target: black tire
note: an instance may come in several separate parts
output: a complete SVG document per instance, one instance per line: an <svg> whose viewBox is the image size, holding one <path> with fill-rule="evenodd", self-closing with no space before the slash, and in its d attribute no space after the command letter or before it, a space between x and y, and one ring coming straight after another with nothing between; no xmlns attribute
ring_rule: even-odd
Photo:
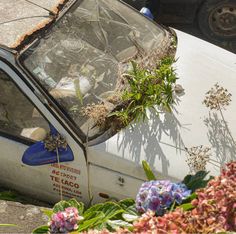
<svg viewBox="0 0 236 234"><path fill-rule="evenodd" d="M199 27L202 33L207 37L212 40L218 41L220 40L229 41L236 40L236 0L204 0L204 2L201 7L198 13L198 21Z"/></svg>

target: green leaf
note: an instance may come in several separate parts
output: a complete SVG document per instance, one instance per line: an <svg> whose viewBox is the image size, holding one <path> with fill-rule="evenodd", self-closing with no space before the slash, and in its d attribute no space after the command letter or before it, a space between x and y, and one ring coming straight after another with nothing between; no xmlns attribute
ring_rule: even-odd
<svg viewBox="0 0 236 234"><path fill-rule="evenodd" d="M14 191L0 191L0 200L11 201L19 202L21 203L25 203L23 204L30 202L25 198L26 197Z"/></svg>
<svg viewBox="0 0 236 234"><path fill-rule="evenodd" d="M156 180L156 178L149 165L144 159L142 162L142 165L145 172L146 176L149 181L154 180Z"/></svg>
<svg viewBox="0 0 236 234"><path fill-rule="evenodd" d="M133 226L133 225L125 221L121 220L108 220L107 223L112 229L116 230L121 227L124 228L134 227Z"/></svg>
<svg viewBox="0 0 236 234"><path fill-rule="evenodd" d="M79 79L75 79L74 82L76 93L76 95L80 101L81 104L83 104L83 96L80 89L80 80Z"/></svg>
<svg viewBox="0 0 236 234"><path fill-rule="evenodd" d="M105 214L104 213L100 211L101 212L97 211L99 212L94 212L90 217L89 219L85 220L81 223L79 224L79 228L76 230L79 232L89 229L91 229L95 227L98 222L99 221L103 220L105 216ZM90 218L93 217L95 218ZM88 216L86 217L88 218Z"/></svg>
<svg viewBox="0 0 236 234"><path fill-rule="evenodd" d="M70 207L70 204L66 201L61 201L57 203L56 203L53 208L53 212L56 213L62 211L66 210L64 209Z"/></svg>
<svg viewBox="0 0 236 234"><path fill-rule="evenodd" d="M142 96L142 94L141 93L137 93L135 96L136 101L137 100L140 100Z"/></svg>
<svg viewBox="0 0 236 234"><path fill-rule="evenodd" d="M84 210L84 204L81 202L77 202L76 199L71 199L67 201L63 201L65 200L59 202L54 205L52 212L55 213L62 211L63 211L67 208L69 207L73 207L77 208L80 215L82 215ZM48 210L46 214L46 216L48 212L50 216L50 212Z"/></svg>
<svg viewBox="0 0 236 234"><path fill-rule="evenodd" d="M132 119L135 122L144 121L147 117L146 111L151 108L158 107L164 108L170 112L174 102L173 97L173 86L176 82L177 78L175 71L172 67L172 63L175 61L171 58L164 58L161 62L156 65L157 66L150 69L144 68L138 64L134 61L130 61L132 66L129 72L122 77L126 78L129 85L129 89L125 90L122 94L123 106L120 110L115 113L116 116L123 121L123 124L128 125Z"/></svg>
<svg viewBox="0 0 236 234"><path fill-rule="evenodd" d="M182 204L187 203L189 203L193 200L197 198L197 197L196 193L192 193L191 195L185 198L182 202Z"/></svg>
<svg viewBox="0 0 236 234"><path fill-rule="evenodd" d="M138 70L137 72L138 69L137 68L137 63L135 61L131 61L132 67L133 67L133 71L134 75L137 75Z"/></svg>
<svg viewBox="0 0 236 234"><path fill-rule="evenodd" d="M92 211L88 213L84 213L84 217L83 215L84 221L89 220L94 218L102 212L100 211ZM102 213L104 214L103 211Z"/></svg>
<svg viewBox="0 0 236 234"><path fill-rule="evenodd" d="M132 222L138 219L140 216L136 215L129 214L127 213L123 213L122 216L124 220L128 222Z"/></svg>
<svg viewBox="0 0 236 234"><path fill-rule="evenodd" d="M47 234L49 231L49 227L47 226L41 226L33 230L32 234Z"/></svg>
<svg viewBox="0 0 236 234"><path fill-rule="evenodd" d="M180 208L181 208L185 211L192 210L194 208L196 208L190 203L185 203L187 204L183 204L177 207Z"/></svg>
<svg viewBox="0 0 236 234"><path fill-rule="evenodd" d="M188 188L189 189L193 192L197 189L206 187L207 183L214 177L210 176L211 177L207 180L205 180L205 177L210 173L205 171L200 171L193 175L188 175L184 178L183 182Z"/></svg>
<svg viewBox="0 0 236 234"><path fill-rule="evenodd" d="M51 209L42 208L41 210L44 214L50 218L51 218L51 217L53 214L53 210Z"/></svg>
<svg viewBox="0 0 236 234"><path fill-rule="evenodd" d="M112 218L116 216L116 215L124 212L124 209L123 209L117 204L113 202L107 202L104 204L104 208L103 206L102 210L104 213L107 220Z"/></svg>
<svg viewBox="0 0 236 234"><path fill-rule="evenodd" d="M11 227L12 226L17 227L19 225L11 224L0 224L0 227Z"/></svg>
<svg viewBox="0 0 236 234"><path fill-rule="evenodd" d="M107 220L118 214L124 212L124 211L119 205L114 202L106 202L104 203L97 204L89 208L89 209L84 212L84 216L85 216L91 212L98 211L102 211L105 215Z"/></svg>
<svg viewBox="0 0 236 234"><path fill-rule="evenodd" d="M126 211L127 213L135 215L140 215L137 210L135 205L131 206L133 207L129 207Z"/></svg>
<svg viewBox="0 0 236 234"><path fill-rule="evenodd" d="M127 199L120 200L118 204L124 209L128 208L129 207L134 205L135 204L135 200L131 198L127 198Z"/></svg>
<svg viewBox="0 0 236 234"><path fill-rule="evenodd" d="M0 192L0 200L12 201L16 201L17 199L17 194L13 192L9 191L2 191L4 192Z"/></svg>
<svg viewBox="0 0 236 234"><path fill-rule="evenodd" d="M82 202L78 202L77 200L73 198L74 199L71 199L67 201L70 206L73 207L77 208L77 209L79 213L79 215L82 215L84 211L84 204Z"/></svg>
<svg viewBox="0 0 236 234"><path fill-rule="evenodd" d="M135 204L125 209L125 213L132 215L139 215L138 211L137 213L136 205Z"/></svg>
<svg viewBox="0 0 236 234"><path fill-rule="evenodd" d="M184 183L187 187L187 184L191 181L192 177L192 175L186 175L183 180L182 183Z"/></svg>
<svg viewBox="0 0 236 234"><path fill-rule="evenodd" d="M104 202L106 203L97 204L91 207L87 210L84 213L84 217L86 220L90 219L90 217L91 213L98 212L102 212L104 215L104 217L98 221L96 223L96 227L102 224L102 223L106 223L109 220L114 219L120 216L124 211L121 206L114 202Z"/></svg>
<svg viewBox="0 0 236 234"><path fill-rule="evenodd" d="M217 234L236 234L236 232L232 231L226 231L222 232L217 232Z"/></svg>
<svg viewBox="0 0 236 234"><path fill-rule="evenodd" d="M107 222L103 222L103 223L96 224L95 228L96 230L101 231L105 229L109 229L109 224L108 226Z"/></svg>
<svg viewBox="0 0 236 234"><path fill-rule="evenodd" d="M87 214L88 215L93 212L101 210L101 208L103 205L103 203L98 203L100 204L96 204L92 206L89 206L91 207L84 212L84 218Z"/></svg>

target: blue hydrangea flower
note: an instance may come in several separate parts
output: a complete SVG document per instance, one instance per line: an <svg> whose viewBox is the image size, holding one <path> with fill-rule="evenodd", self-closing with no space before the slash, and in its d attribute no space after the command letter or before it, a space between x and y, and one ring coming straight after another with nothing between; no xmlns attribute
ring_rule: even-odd
<svg viewBox="0 0 236 234"><path fill-rule="evenodd" d="M136 200L136 206L137 210L141 213L145 213L147 210L151 210L155 212L157 215L163 215L165 212L167 208L169 208L174 201L179 204L181 204L183 200L191 194L191 190L188 190L188 189L185 184L181 183L173 183L168 180L161 180L159 181L151 181L143 183L137 195Z"/></svg>

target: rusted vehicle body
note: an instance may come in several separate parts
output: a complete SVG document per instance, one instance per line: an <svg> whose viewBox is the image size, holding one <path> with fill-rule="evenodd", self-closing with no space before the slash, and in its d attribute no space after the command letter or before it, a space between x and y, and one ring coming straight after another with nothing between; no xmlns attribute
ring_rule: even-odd
<svg viewBox="0 0 236 234"><path fill-rule="evenodd" d="M214 127L217 121L217 116L210 116L208 110L201 104L207 90L217 82L226 88L236 96L235 89L235 55L177 30L178 40L175 65L179 80L185 91L179 99L179 103L173 113L162 113L159 118L149 111L149 121L116 131L115 123L110 122L108 128L98 127L92 118L83 114L82 110L86 107L100 102L112 111L115 107L114 99L109 99L120 86L120 75L129 69L129 62L135 58L137 62L150 66L152 62L168 54L172 48L172 33L149 20L120 1L108 0L68 0L64 1L52 0L31 1L25 0L0 0L0 7L0 139L0 183L4 185L43 200L54 202L62 198L76 197L87 203L92 197L96 202L102 199L101 194L117 198L134 197L145 176L141 166L142 160L147 160L159 177L180 180L188 173L185 148L197 145L209 145L212 149L212 157L216 164L206 166L213 174L217 174L221 165L235 158L235 150L225 134L222 138ZM232 134L236 134L233 114L236 110L235 105L226 110L226 116L232 128ZM218 137L216 142L213 136Z"/></svg>

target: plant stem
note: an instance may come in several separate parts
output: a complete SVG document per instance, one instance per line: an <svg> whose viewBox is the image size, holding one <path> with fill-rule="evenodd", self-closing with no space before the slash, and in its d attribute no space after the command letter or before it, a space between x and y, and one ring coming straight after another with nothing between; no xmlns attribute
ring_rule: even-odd
<svg viewBox="0 0 236 234"><path fill-rule="evenodd" d="M222 168L218 165L217 165L211 161L209 161L207 162L214 166L218 168Z"/></svg>
<svg viewBox="0 0 236 234"><path fill-rule="evenodd" d="M209 162L210 161L220 164L218 161L211 158L209 158Z"/></svg>
<svg viewBox="0 0 236 234"><path fill-rule="evenodd" d="M217 105L219 105L219 109L221 117L224 123L226 129L231 139L235 146L236 146L236 143L231 133L229 128L228 127L227 123L225 119L221 108L219 104Z"/></svg>
<svg viewBox="0 0 236 234"><path fill-rule="evenodd" d="M61 175L61 170L60 159L59 155L58 146L56 148L57 159L57 163L59 168L59 173L60 171L59 176L60 184L59 182L60 188L60 199L62 202L63 198L62 184Z"/></svg>
<svg viewBox="0 0 236 234"><path fill-rule="evenodd" d="M88 161L87 154L85 154L86 164L87 174L88 178L87 182L88 188L88 192L89 202L92 206L93 197L91 187L90 169L89 163ZM86 137L85 152L88 152L88 145L89 139L88 141L89 135L90 126L88 126L87 134Z"/></svg>

